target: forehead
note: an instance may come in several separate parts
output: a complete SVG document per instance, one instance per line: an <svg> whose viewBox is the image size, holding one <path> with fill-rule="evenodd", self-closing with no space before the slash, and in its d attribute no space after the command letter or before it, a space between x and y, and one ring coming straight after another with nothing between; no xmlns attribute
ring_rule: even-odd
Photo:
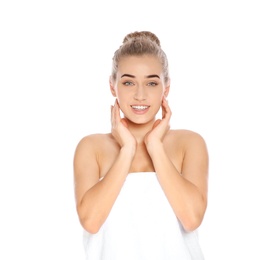
<svg viewBox="0 0 271 260"><path fill-rule="evenodd" d="M154 56L146 55L142 56L134 56L124 57L119 61L118 70L117 74L120 75L127 74L131 74L139 77L153 74L162 75L162 66L158 58Z"/></svg>

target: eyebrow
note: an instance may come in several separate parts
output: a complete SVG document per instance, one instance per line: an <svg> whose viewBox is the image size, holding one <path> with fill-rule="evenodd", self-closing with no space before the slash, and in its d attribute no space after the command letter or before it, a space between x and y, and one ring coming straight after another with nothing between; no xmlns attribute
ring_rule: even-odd
<svg viewBox="0 0 271 260"><path fill-rule="evenodd" d="M147 78L151 78L156 77L160 79L160 77L156 74L152 74L145 77Z"/></svg>
<svg viewBox="0 0 271 260"><path fill-rule="evenodd" d="M130 74L124 74L120 77L122 78L123 77L128 77L135 78L135 76Z"/></svg>
<svg viewBox="0 0 271 260"><path fill-rule="evenodd" d="M156 74L152 74L145 77L148 78L152 78L156 77L160 79L160 77ZM135 78L135 76L130 74L124 74L120 77L122 78L123 77L128 77Z"/></svg>

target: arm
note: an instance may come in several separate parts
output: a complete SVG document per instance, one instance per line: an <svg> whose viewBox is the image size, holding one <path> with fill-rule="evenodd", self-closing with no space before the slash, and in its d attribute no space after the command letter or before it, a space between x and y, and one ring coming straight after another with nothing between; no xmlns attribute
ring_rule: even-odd
<svg viewBox="0 0 271 260"><path fill-rule="evenodd" d="M133 159L135 151L135 142L133 142L133 136L129 133L127 128L120 122L118 115L119 114L118 107L115 105L112 109L112 134L121 144L120 151L114 163L103 179L99 181L99 167L95 150L100 144L94 137L83 138L78 145L75 153L74 160L75 193L78 216L82 225L89 233L97 233L108 216L113 205L119 193L129 171L131 163ZM124 137L121 140L120 136Z"/></svg>
<svg viewBox="0 0 271 260"><path fill-rule="evenodd" d="M161 186L178 219L179 219L186 231L190 231L195 230L202 222L205 212L207 204L207 193L208 171L208 157L206 145L202 137L195 133L189 132L185 138L184 157L182 165L182 173L180 174L166 154L162 141L162 137L167 130L171 112L165 100L163 103L164 115L162 120L147 137L146 146L153 162L156 173Z"/></svg>

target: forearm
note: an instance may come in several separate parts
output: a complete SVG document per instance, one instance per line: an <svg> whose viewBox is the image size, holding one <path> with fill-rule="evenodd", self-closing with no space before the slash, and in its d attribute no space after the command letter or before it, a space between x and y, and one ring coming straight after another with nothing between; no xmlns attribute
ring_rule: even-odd
<svg viewBox="0 0 271 260"><path fill-rule="evenodd" d="M80 217L81 223L85 229L92 233L96 233L100 228L108 216L126 178L130 168L131 163L133 159L134 154L131 149L127 149L123 147L120 151L119 155L115 162L107 173L103 179L102 179L86 192L77 208Z"/></svg>
<svg viewBox="0 0 271 260"><path fill-rule="evenodd" d="M197 228L202 221L205 212L206 206L206 201L203 195L195 185L183 177L177 170L171 161L168 157L165 151L162 143L157 143L150 154L160 184L177 217L180 221L186 230L193 230Z"/></svg>

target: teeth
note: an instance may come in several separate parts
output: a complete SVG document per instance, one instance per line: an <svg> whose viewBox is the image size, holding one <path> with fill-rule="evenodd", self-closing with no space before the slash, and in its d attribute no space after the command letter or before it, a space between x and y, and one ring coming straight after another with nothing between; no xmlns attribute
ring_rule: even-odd
<svg viewBox="0 0 271 260"><path fill-rule="evenodd" d="M139 110L143 110L148 108L148 106L132 106L133 109Z"/></svg>

